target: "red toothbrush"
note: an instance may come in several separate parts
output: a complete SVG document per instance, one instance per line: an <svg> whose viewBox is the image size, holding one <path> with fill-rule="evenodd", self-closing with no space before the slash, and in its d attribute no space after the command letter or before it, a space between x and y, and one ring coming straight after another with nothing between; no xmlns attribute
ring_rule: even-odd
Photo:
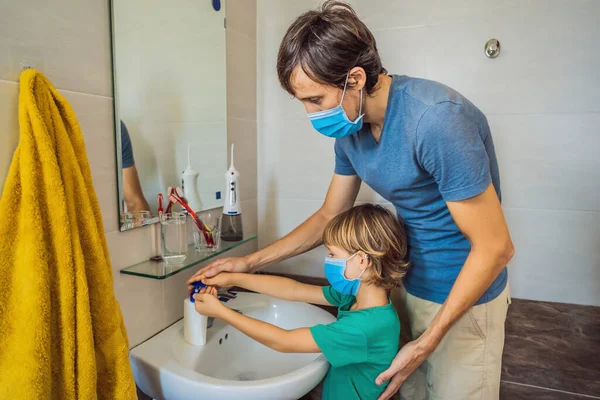
<svg viewBox="0 0 600 400"><path fill-rule="evenodd" d="M159 221L162 216L163 212L163 194L161 193L159 193L157 199L158 204L158 208L157 210L159 219Z"/></svg>
<svg viewBox="0 0 600 400"><path fill-rule="evenodd" d="M173 191L172 191L169 197L170 203L177 203L186 209L189 214L193 219L195 223L198 228L203 234L207 244L207 245L211 247L216 245L214 240L213 233L208 230L205 225L200 219L194 211Z"/></svg>

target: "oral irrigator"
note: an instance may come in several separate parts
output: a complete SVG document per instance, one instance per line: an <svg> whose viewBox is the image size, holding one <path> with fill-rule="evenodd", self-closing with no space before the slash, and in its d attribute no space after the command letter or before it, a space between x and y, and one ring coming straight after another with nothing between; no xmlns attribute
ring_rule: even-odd
<svg viewBox="0 0 600 400"><path fill-rule="evenodd" d="M225 175L226 186L225 191L225 199L221 224L221 238L226 241L238 241L243 239L242 220L241 209L239 195L239 179L240 175L234 166L234 143L231 146L231 161L230 166Z"/></svg>

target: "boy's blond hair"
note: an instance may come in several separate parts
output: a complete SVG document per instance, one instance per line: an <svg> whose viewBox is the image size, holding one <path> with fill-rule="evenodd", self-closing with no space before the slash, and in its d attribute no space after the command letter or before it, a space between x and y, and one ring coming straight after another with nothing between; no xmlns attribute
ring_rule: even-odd
<svg viewBox="0 0 600 400"><path fill-rule="evenodd" d="M370 204L364 204L352 208L334 217L327 225L323 235L323 239L326 246L334 246L344 250L351 254L362 251L368 255L372 265L368 277L364 280L364 284L373 284L391 290L399 285L409 266L407 258L407 243L405 231L402 226L392 214L381 206Z"/></svg>

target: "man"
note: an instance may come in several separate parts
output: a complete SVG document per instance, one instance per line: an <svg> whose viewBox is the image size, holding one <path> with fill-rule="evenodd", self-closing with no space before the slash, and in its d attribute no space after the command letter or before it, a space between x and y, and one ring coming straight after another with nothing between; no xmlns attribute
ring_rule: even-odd
<svg viewBox="0 0 600 400"><path fill-rule="evenodd" d="M403 336L408 333L410 341L403 346L390 367L377 378L377 382L392 380L379 399L389 399L402 384L401 396L406 399L498 399L505 319L509 301L506 266L514 252L500 204L499 174L492 138L486 118L472 103L455 91L439 83L402 76L388 76L381 63L373 36L347 4L328 0L320 9L303 14L290 26L281 44L277 65L278 75L283 88L303 103L314 128L324 135L335 138L335 172L323 205L315 214L284 238L247 257L220 259L195 275L213 276L221 271L255 271L320 246L324 226L332 217L353 206L362 180L394 205L408 233L411 267L402 288L391 294L401 317Z"/></svg>
<svg viewBox="0 0 600 400"><path fill-rule="evenodd" d="M131 141L130 136L125 124L121 120L120 124L121 132L122 160L123 186L124 201L128 212L150 211L149 205L143 193L134 159L133 148Z"/></svg>

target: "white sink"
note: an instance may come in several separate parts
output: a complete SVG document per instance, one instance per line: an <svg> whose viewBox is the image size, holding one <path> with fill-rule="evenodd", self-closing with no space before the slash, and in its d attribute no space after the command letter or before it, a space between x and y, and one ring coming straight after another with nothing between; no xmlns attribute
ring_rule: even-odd
<svg viewBox="0 0 600 400"><path fill-rule="evenodd" d="M329 366L322 354L286 354L277 352L249 338L232 327L219 320L215 320L213 326L207 330L207 342L205 346L194 346L187 343L183 336L183 319L130 351L130 359L136 383L144 393L158 400L220 399L235 400L298 399L315 387L324 378ZM289 329L330 323L336 319L327 312L313 305L286 301L263 295L242 292L226 303L229 307L240 310L243 314Z"/></svg>

